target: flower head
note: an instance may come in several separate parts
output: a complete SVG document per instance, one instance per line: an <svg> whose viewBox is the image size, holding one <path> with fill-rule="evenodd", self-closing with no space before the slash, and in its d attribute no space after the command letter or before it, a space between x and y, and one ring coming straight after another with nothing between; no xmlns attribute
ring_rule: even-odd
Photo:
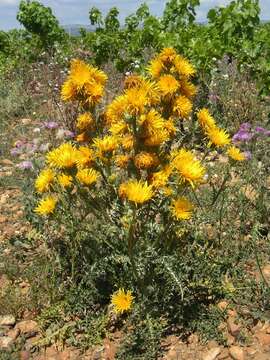
<svg viewBox="0 0 270 360"><path fill-rule="evenodd" d="M158 86L161 93L164 97L172 97L176 93L180 86L179 82L176 80L174 76L170 75L164 75L160 77L158 82Z"/></svg>
<svg viewBox="0 0 270 360"><path fill-rule="evenodd" d="M209 140L209 145L213 144L218 147L223 147L229 144L231 140L229 134L224 130L217 127L211 127L213 128L208 128L206 131L206 133L210 141Z"/></svg>
<svg viewBox="0 0 270 360"><path fill-rule="evenodd" d="M181 176L183 180L189 182L193 188L196 184L203 182L203 178L205 174L205 168L201 165L200 161L196 160L194 156L190 151L183 149L181 149L174 157L172 163L173 165L177 170Z"/></svg>
<svg viewBox="0 0 270 360"><path fill-rule="evenodd" d="M246 160L246 156L245 153L241 152L240 149L234 146L232 146L228 149L227 153L230 158L236 161L242 161Z"/></svg>
<svg viewBox="0 0 270 360"><path fill-rule="evenodd" d="M71 186L72 184L72 176L64 174L64 173L60 174L59 174L57 178L58 182L59 183L61 187L66 188Z"/></svg>
<svg viewBox="0 0 270 360"><path fill-rule="evenodd" d="M183 118L187 118L190 114L192 110L192 104L190 100L185 96L182 95L176 98L174 103L173 110L176 116L178 116L183 119Z"/></svg>
<svg viewBox="0 0 270 360"><path fill-rule="evenodd" d="M41 200L40 201L38 205L35 209L34 211L39 214L45 216L49 215L50 214L54 211L57 201L57 200L55 197L51 196L47 196L47 197Z"/></svg>
<svg viewBox="0 0 270 360"><path fill-rule="evenodd" d="M179 75L188 78L194 75L196 71L195 70L193 66L189 63L189 61L180 55L176 55L173 62L175 68Z"/></svg>
<svg viewBox="0 0 270 360"><path fill-rule="evenodd" d="M216 127L215 119L213 117L209 112L209 110L205 108L204 108L199 111L198 110L197 116L200 126L205 130Z"/></svg>
<svg viewBox="0 0 270 360"><path fill-rule="evenodd" d="M79 130L84 131L87 129L92 125L94 121L90 113L86 113L79 115L79 116L77 120L77 124L76 125Z"/></svg>
<svg viewBox="0 0 270 360"><path fill-rule="evenodd" d="M119 289L118 291L114 293L111 297L111 302L114 307L115 312L118 313L122 313L131 309L134 298L132 295L132 292L128 290L126 293L124 290L125 289Z"/></svg>
<svg viewBox="0 0 270 360"><path fill-rule="evenodd" d="M89 186L98 181L99 176L99 173L95 170L91 168L92 169L82 169L77 172L76 177L81 184Z"/></svg>
<svg viewBox="0 0 270 360"><path fill-rule="evenodd" d="M49 152L46 157L47 163L48 163L50 167L63 168L70 168L76 165L77 155L77 151L72 144L68 143L64 143L57 148Z"/></svg>
<svg viewBox="0 0 270 360"><path fill-rule="evenodd" d="M139 153L135 156L134 162L135 166L140 169L148 169L152 167L157 166L159 163L159 161L156 154L144 151Z"/></svg>
<svg viewBox="0 0 270 360"><path fill-rule="evenodd" d="M141 204L149 200L153 197L153 193L152 186L147 184L147 182L144 182L135 180L132 180L120 185L119 191L119 195L122 197L126 197L129 201L131 201L137 204Z"/></svg>
<svg viewBox="0 0 270 360"><path fill-rule="evenodd" d="M35 182L35 187L38 192L41 193L48 191L49 191L50 187L53 183L55 178L55 176L54 172L50 169L43 169L37 178Z"/></svg>
<svg viewBox="0 0 270 360"><path fill-rule="evenodd" d="M174 217L175 217L179 220L185 220L189 219L192 215L193 206L190 202L189 200L184 197L181 197L173 201L171 207L171 211Z"/></svg>

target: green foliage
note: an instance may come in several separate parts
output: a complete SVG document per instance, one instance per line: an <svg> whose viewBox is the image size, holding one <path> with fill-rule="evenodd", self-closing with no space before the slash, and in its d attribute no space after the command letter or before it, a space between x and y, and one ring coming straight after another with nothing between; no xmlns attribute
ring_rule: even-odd
<svg viewBox="0 0 270 360"><path fill-rule="evenodd" d="M164 12L162 22L163 20L164 29L167 31L172 31L177 30L182 27L188 26L194 22L196 16L195 7L200 5L200 0L171 0L166 3Z"/></svg>
<svg viewBox="0 0 270 360"><path fill-rule="evenodd" d="M7 52L9 47L9 37L7 33L3 31L0 31L0 52Z"/></svg>
<svg viewBox="0 0 270 360"><path fill-rule="evenodd" d="M54 16L50 7L46 7L37 1L29 1L21 0L19 7L19 11L17 15L17 20L31 33L38 36L41 42L43 47L47 49L53 47L55 43L64 40L64 31L60 28L59 23L55 16Z"/></svg>

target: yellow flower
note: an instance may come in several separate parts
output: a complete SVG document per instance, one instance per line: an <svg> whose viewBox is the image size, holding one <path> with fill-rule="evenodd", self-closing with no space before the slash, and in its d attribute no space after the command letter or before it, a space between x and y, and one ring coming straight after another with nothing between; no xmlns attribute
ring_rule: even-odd
<svg viewBox="0 0 270 360"><path fill-rule="evenodd" d="M133 135L129 134L126 135L121 138L121 144L125 150L131 150L134 146L134 139Z"/></svg>
<svg viewBox="0 0 270 360"><path fill-rule="evenodd" d="M107 108L105 114L106 120L108 124L112 124L119 121L119 120L123 118L124 115L127 110L127 97L124 95L120 95L113 100Z"/></svg>
<svg viewBox="0 0 270 360"><path fill-rule="evenodd" d="M149 105L155 105L159 103L160 101L160 95L161 95L158 87L156 83L150 81L145 79L142 79L142 81L139 87L140 90L144 92L145 92L148 102Z"/></svg>
<svg viewBox="0 0 270 360"><path fill-rule="evenodd" d="M77 150L69 143L64 143L57 148L49 152L46 157L47 163L48 163L50 167L63 168L70 168L76 165L77 155Z"/></svg>
<svg viewBox="0 0 270 360"><path fill-rule="evenodd" d="M229 157L236 161L244 161L246 160L246 156L245 153L241 152L240 149L234 146L232 146L228 149L227 153Z"/></svg>
<svg viewBox="0 0 270 360"><path fill-rule="evenodd" d="M164 97L171 97L176 93L180 86L179 82L176 80L174 76L170 75L164 75L160 77L158 82L158 86L161 93Z"/></svg>
<svg viewBox="0 0 270 360"><path fill-rule="evenodd" d="M77 120L77 124L76 125L79 130L84 131L88 129L92 125L94 121L91 114L89 113L86 113L79 115Z"/></svg>
<svg viewBox="0 0 270 360"><path fill-rule="evenodd" d="M183 118L187 118L190 114L192 110L192 104L190 100L185 96L180 96L175 99L173 109L175 115L178 116L183 119Z"/></svg>
<svg viewBox="0 0 270 360"><path fill-rule="evenodd" d="M150 64L147 69L150 74L153 78L157 78L160 77L161 74L164 69L164 66L161 60L157 58L156 58L152 60L151 59Z"/></svg>
<svg viewBox="0 0 270 360"><path fill-rule="evenodd" d="M177 169L184 181L186 181L190 183L193 188L196 184L203 182L203 176L204 178L205 171L204 167L201 165L200 161L198 161L190 151L183 149L181 149L176 155L173 159L172 164L173 162L173 166Z"/></svg>
<svg viewBox="0 0 270 360"><path fill-rule="evenodd" d="M135 202L137 204L141 204L149 200L153 197L153 193L152 186L147 184L147 182L144 182L135 180L131 180L127 182L121 185L120 184L119 192L123 194L119 196L125 196L129 201Z"/></svg>
<svg viewBox="0 0 270 360"><path fill-rule="evenodd" d="M148 104L148 101L145 90L138 88L136 88L126 89L125 94L127 103L126 104L127 108L127 112L131 115L138 115L143 113L146 105Z"/></svg>
<svg viewBox="0 0 270 360"><path fill-rule="evenodd" d="M189 200L184 197L181 197L177 199L172 201L171 210L172 213L177 219L182 220L186 220L191 218L192 214L193 206L189 201Z"/></svg>
<svg viewBox="0 0 270 360"><path fill-rule="evenodd" d="M92 169L82 169L77 171L76 177L80 183L81 183L88 186L96 182L98 182L97 181L99 177L99 173L95 170L91 168Z"/></svg>
<svg viewBox="0 0 270 360"><path fill-rule="evenodd" d="M120 154L122 155L117 155L115 158L115 162L117 166L121 168L125 168L127 167L129 162L131 158L131 156L127 154Z"/></svg>
<svg viewBox="0 0 270 360"><path fill-rule="evenodd" d="M84 91L83 96L84 94L84 101L85 103L90 105L91 106L95 105L100 101L102 97L104 92L104 88L102 84L98 83L93 81L86 84L85 83Z"/></svg>
<svg viewBox="0 0 270 360"><path fill-rule="evenodd" d="M158 58L163 64L167 66L171 64L174 60L176 56L176 51L172 48L164 48L158 56Z"/></svg>
<svg viewBox="0 0 270 360"><path fill-rule="evenodd" d="M218 147L223 147L229 144L230 142L231 141L229 136L226 131L217 127L211 127L213 128L208 128L206 131L206 133L210 141L209 142L209 147L212 143L213 144Z"/></svg>
<svg viewBox="0 0 270 360"><path fill-rule="evenodd" d="M180 80L180 89L182 94L188 98L192 98L197 93L197 89L195 85L190 82L186 79L185 78Z"/></svg>
<svg viewBox="0 0 270 360"><path fill-rule="evenodd" d="M171 136L175 136L175 135L177 131L176 127L175 126L174 122L170 117L170 119L164 122L164 128L168 133Z"/></svg>
<svg viewBox="0 0 270 360"><path fill-rule="evenodd" d="M183 57L179 55L176 55L173 62L176 70L180 76L184 76L188 78L194 75L195 74L195 70L193 66L190 64L188 60Z"/></svg>
<svg viewBox="0 0 270 360"><path fill-rule="evenodd" d="M70 187L72 184L72 176L68 175L61 173L63 174L59 174L57 178L60 185L64 188Z"/></svg>
<svg viewBox="0 0 270 360"><path fill-rule="evenodd" d="M143 78L140 76L136 74L132 74L128 76L127 76L124 81L124 89L129 89L131 88L138 87L142 84Z"/></svg>
<svg viewBox="0 0 270 360"><path fill-rule="evenodd" d="M205 108L204 108L197 112L197 114L198 120L202 128L205 130L216 127L215 119L211 115L209 112L209 110Z"/></svg>
<svg viewBox="0 0 270 360"><path fill-rule="evenodd" d="M162 170L159 171L152 174L152 177L151 182L152 186L156 188L160 188L166 186L167 183L170 175L171 173L171 168L168 166Z"/></svg>
<svg viewBox="0 0 270 360"><path fill-rule="evenodd" d="M54 172L50 169L43 169L37 178L35 182L35 187L38 192L41 193L48 191L50 187L54 181L55 176Z"/></svg>
<svg viewBox="0 0 270 360"><path fill-rule="evenodd" d="M162 145L162 144L170 139L170 137L168 131L167 132L165 128L161 130L154 133L155 134L150 135L144 139L144 142L145 146L154 147Z"/></svg>
<svg viewBox="0 0 270 360"><path fill-rule="evenodd" d="M103 138L97 138L93 139L93 143L96 148L97 148L99 155L99 156L103 156L104 153L110 153L114 151L118 146L119 144L119 140L114 136L110 136L108 135Z"/></svg>
<svg viewBox="0 0 270 360"><path fill-rule="evenodd" d="M87 83L91 81L90 70L89 65L80 60L76 59L71 60L70 78L75 87L79 90Z"/></svg>
<svg viewBox="0 0 270 360"><path fill-rule="evenodd" d="M110 133L114 136L121 135L128 131L129 130L128 126L124 121L120 120L117 122L113 123L111 127L109 129Z"/></svg>
<svg viewBox="0 0 270 360"><path fill-rule="evenodd" d="M157 166L159 163L159 161L156 155L155 154L143 151L143 152L138 153L135 157L134 162L135 166L140 169L148 169L152 167Z"/></svg>
<svg viewBox="0 0 270 360"><path fill-rule="evenodd" d="M132 292L130 291L125 292L124 289L119 289L118 291L114 293L111 297L111 303L114 307L115 312L118 313L122 313L131 309L134 298L132 295Z"/></svg>
<svg viewBox="0 0 270 360"><path fill-rule="evenodd" d="M51 196L47 196L47 197L41 200L40 201L38 205L35 209L34 211L39 214L45 216L50 214L54 211L57 201L57 200L55 197Z"/></svg>
<svg viewBox="0 0 270 360"><path fill-rule="evenodd" d="M80 168L90 166L91 164L94 160L94 154L93 150L86 146L80 146L77 151L77 155L76 166Z"/></svg>
<svg viewBox="0 0 270 360"><path fill-rule="evenodd" d="M145 134L145 136L148 136L156 133L164 128L164 120L160 114L155 110L151 109L147 114L141 115L138 122L143 128L143 130Z"/></svg>
<svg viewBox="0 0 270 360"><path fill-rule="evenodd" d="M97 83L99 83L103 86L104 86L108 78L106 74L101 70L91 65L87 65L89 66L89 69L91 80L93 80Z"/></svg>
<svg viewBox="0 0 270 360"><path fill-rule="evenodd" d="M73 83L69 78L68 80L66 80L62 86L61 93L61 99L64 101L71 101L75 99L77 95L76 88Z"/></svg>

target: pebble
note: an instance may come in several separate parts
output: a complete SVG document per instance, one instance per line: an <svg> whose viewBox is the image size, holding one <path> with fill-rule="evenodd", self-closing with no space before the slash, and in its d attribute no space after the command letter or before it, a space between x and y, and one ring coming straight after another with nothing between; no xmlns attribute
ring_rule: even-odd
<svg viewBox="0 0 270 360"><path fill-rule="evenodd" d="M12 346L13 340L13 339L7 336L4 336L0 337L0 349L3 348L8 348L11 344Z"/></svg>
<svg viewBox="0 0 270 360"><path fill-rule="evenodd" d="M235 337L235 336L239 335L241 328L241 326L236 324L237 323L235 323L233 318L229 317L227 320L227 324L228 330L231 335Z"/></svg>
<svg viewBox="0 0 270 360"><path fill-rule="evenodd" d="M269 346L270 344L270 334L267 334L262 332L258 332L255 336L258 340L261 345L264 346Z"/></svg>
<svg viewBox="0 0 270 360"><path fill-rule="evenodd" d="M6 316L1 316L0 319L0 326L11 326L15 325L16 320L14 316L12 315L4 315Z"/></svg>
<svg viewBox="0 0 270 360"><path fill-rule="evenodd" d="M203 355L202 360L215 360L217 357L221 352L221 348L220 347L217 347L213 348L208 351Z"/></svg>
<svg viewBox="0 0 270 360"><path fill-rule="evenodd" d="M244 353L243 349L238 346L231 346L229 350L229 353L231 357L235 360L242 360L246 359L244 357Z"/></svg>

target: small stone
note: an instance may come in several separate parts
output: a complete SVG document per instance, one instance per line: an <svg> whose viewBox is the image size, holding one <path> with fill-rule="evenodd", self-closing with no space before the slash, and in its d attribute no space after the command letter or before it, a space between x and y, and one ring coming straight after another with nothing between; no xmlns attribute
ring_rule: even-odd
<svg viewBox="0 0 270 360"><path fill-rule="evenodd" d="M228 346L230 346L234 344L235 340L235 338L230 334L228 334L227 337L227 342Z"/></svg>
<svg viewBox="0 0 270 360"><path fill-rule="evenodd" d="M8 218L2 215L0 215L0 224L7 222L8 219L6 219Z"/></svg>
<svg viewBox="0 0 270 360"><path fill-rule="evenodd" d="M0 326L14 326L14 325L16 321L14 316L12 315L4 315L6 316L1 316L0 319Z"/></svg>
<svg viewBox="0 0 270 360"><path fill-rule="evenodd" d="M31 356L30 352L26 351L21 351L19 355L19 359L22 360L29 360L30 358L30 354Z"/></svg>
<svg viewBox="0 0 270 360"><path fill-rule="evenodd" d="M229 350L229 353L231 357L235 360L244 360L244 353L243 349L238 346L231 346Z"/></svg>
<svg viewBox="0 0 270 360"><path fill-rule="evenodd" d="M261 345L264 346L269 346L270 344L270 334L267 334L262 332L258 332L255 336L258 340Z"/></svg>
<svg viewBox="0 0 270 360"><path fill-rule="evenodd" d="M268 354L266 353L257 353L256 356L257 357L253 359L260 360L269 360L269 352Z"/></svg>
<svg viewBox="0 0 270 360"><path fill-rule="evenodd" d="M269 284L270 284L270 264L266 266L262 269L262 272L264 276L264 277Z"/></svg>
<svg viewBox="0 0 270 360"><path fill-rule="evenodd" d="M237 312L233 309L229 309L228 312L228 316L231 317L237 317Z"/></svg>
<svg viewBox="0 0 270 360"><path fill-rule="evenodd" d="M2 336L4 337L0 337L0 349L3 348L1 349L7 348L11 346L13 342L13 339L7 336Z"/></svg>
<svg viewBox="0 0 270 360"><path fill-rule="evenodd" d="M25 335L27 338L35 336L39 331L38 325L37 322L36 322L32 320L25 320L20 322L16 325L16 329L19 329L21 333Z"/></svg>
<svg viewBox="0 0 270 360"><path fill-rule="evenodd" d="M235 323L233 318L229 317L227 320L227 324L228 330L231 335L235 337L235 336L239 335L241 328L241 326L236 324Z"/></svg>
<svg viewBox="0 0 270 360"><path fill-rule="evenodd" d="M11 160L7 159L3 159L2 161L1 159L1 163L2 165L13 166L14 164Z"/></svg>
<svg viewBox="0 0 270 360"><path fill-rule="evenodd" d="M221 352L221 348L220 347L217 347L213 348L208 351L203 355L202 360L215 360L220 353Z"/></svg>
<svg viewBox="0 0 270 360"><path fill-rule="evenodd" d="M22 120L21 118L21 123L24 125L28 125L33 121L29 118L23 118Z"/></svg>
<svg viewBox="0 0 270 360"><path fill-rule="evenodd" d="M227 348L224 348L221 352L218 357L218 360L227 360L229 357L229 352Z"/></svg>
<svg viewBox="0 0 270 360"><path fill-rule="evenodd" d="M192 334L188 337L187 342L190 344L198 344L199 340L199 339L198 335L194 334Z"/></svg>
<svg viewBox="0 0 270 360"><path fill-rule="evenodd" d="M219 343L218 345L217 341L213 340L210 340L207 345L209 349L211 349L219 347Z"/></svg>
<svg viewBox="0 0 270 360"><path fill-rule="evenodd" d="M218 303L217 306L221 311L225 311L228 306L229 305L227 301L222 301Z"/></svg>
<svg viewBox="0 0 270 360"><path fill-rule="evenodd" d="M13 339L11 340L16 340L17 338L20 334L20 330L18 329L12 329L8 331L7 336L9 336L9 337Z"/></svg>

